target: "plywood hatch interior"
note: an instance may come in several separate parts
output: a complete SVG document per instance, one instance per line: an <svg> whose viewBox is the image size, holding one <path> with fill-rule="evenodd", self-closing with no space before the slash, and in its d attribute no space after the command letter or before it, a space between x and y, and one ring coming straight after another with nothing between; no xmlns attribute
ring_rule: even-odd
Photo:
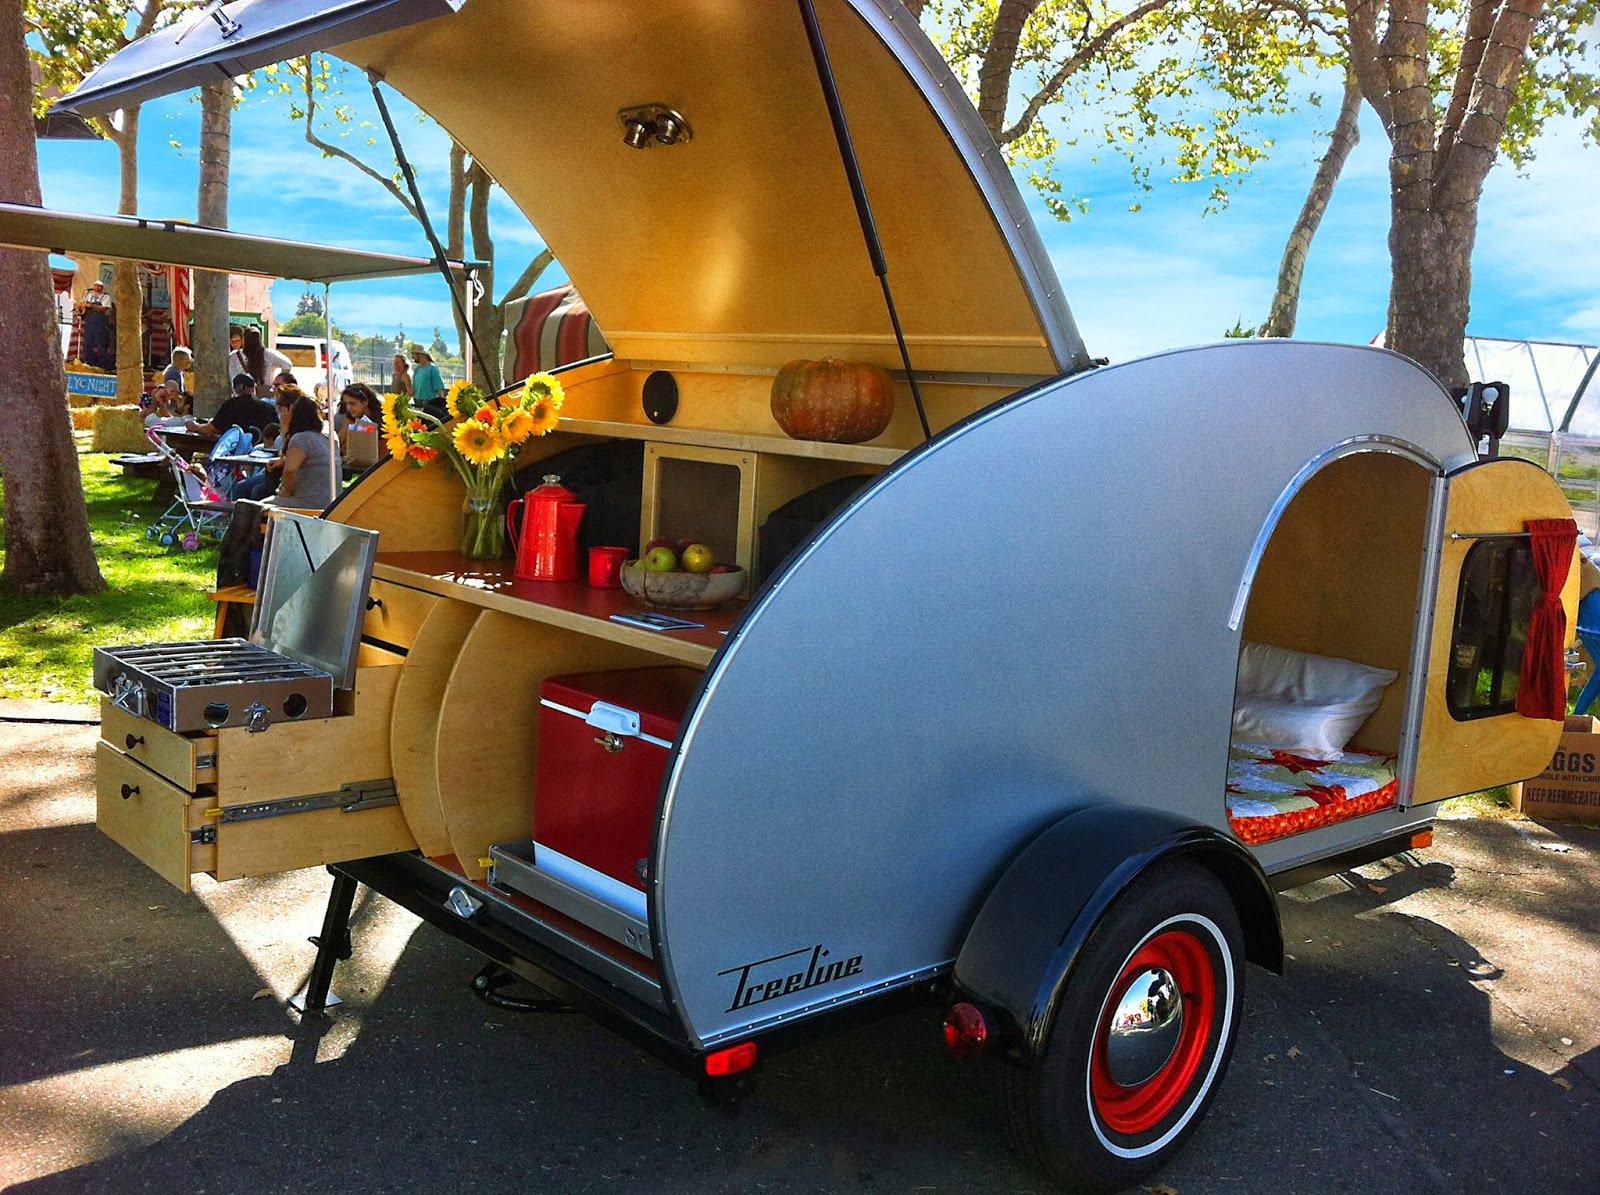
<svg viewBox="0 0 1600 1195"><path fill-rule="evenodd" d="M1429 679L1421 716L1412 803L1420 804L1529 778L1547 766L1562 733L1562 721L1526 717L1515 712L1486 717L1458 718L1448 709L1446 690L1463 566L1471 548L1485 536L1523 534L1530 519L1571 519L1571 508L1556 481L1534 463L1511 458L1477 463L1452 473L1448 479L1448 500L1429 653ZM1569 637L1575 624L1579 579L1576 552L1561 594Z"/></svg>
<svg viewBox="0 0 1600 1195"><path fill-rule="evenodd" d="M619 357L677 363L777 365L799 356L835 355L900 367L880 288L873 274L797 6L730 2L676 5L519 0L473 0L460 13L338 47L339 56L377 72L451 131L528 215L578 287ZM817 8L884 245L899 312L917 369L1052 375L1087 360L1051 267L992 142L963 98L936 112L956 82L902 11L865 0L819 0ZM693 137L682 145L637 150L624 144L620 110L649 103L667 104L687 118Z"/></svg>

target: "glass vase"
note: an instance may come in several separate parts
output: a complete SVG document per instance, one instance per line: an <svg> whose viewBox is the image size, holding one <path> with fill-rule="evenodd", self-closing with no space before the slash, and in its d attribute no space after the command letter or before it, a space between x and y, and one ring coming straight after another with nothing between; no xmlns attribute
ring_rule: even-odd
<svg viewBox="0 0 1600 1195"><path fill-rule="evenodd" d="M463 503L461 513L461 554L470 560L495 560L504 557L507 545L507 533L504 508L497 493L492 495L469 493Z"/></svg>

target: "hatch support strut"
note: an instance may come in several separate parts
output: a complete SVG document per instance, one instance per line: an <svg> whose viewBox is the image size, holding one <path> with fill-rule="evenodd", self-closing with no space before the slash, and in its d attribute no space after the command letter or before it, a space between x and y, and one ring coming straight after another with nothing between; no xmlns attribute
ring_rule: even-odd
<svg viewBox="0 0 1600 1195"><path fill-rule="evenodd" d="M445 279L456 310L461 319L471 351L466 354L466 378L473 380L473 359L486 361L476 341L471 310L465 305L450 270L445 251L437 236L428 214L413 171L402 145L379 86L381 78L376 72L368 71L368 79L398 164L411 195L419 221L434 252L434 261ZM478 290L480 286L475 269L467 267L461 288L469 292Z"/></svg>
<svg viewBox="0 0 1600 1195"><path fill-rule="evenodd" d="M925 439L931 439L931 432L887 276L888 269L835 80L812 0L797 0L834 132L874 271L880 282L887 309Z"/></svg>

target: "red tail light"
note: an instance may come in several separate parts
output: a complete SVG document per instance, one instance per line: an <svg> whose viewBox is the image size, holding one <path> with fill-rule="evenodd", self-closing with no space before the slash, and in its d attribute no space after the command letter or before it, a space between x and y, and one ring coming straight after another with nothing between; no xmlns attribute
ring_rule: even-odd
<svg viewBox="0 0 1600 1195"><path fill-rule="evenodd" d="M708 1054L704 1061L706 1075L711 1077L730 1075L750 1069L755 1064L757 1057L757 1044L753 1042L746 1042Z"/></svg>
<svg viewBox="0 0 1600 1195"><path fill-rule="evenodd" d="M982 1013L976 1006L965 1002L955 1004L947 1011L943 1024L944 1041L951 1053L960 1058L973 1058L982 1051L987 1041L988 1029Z"/></svg>

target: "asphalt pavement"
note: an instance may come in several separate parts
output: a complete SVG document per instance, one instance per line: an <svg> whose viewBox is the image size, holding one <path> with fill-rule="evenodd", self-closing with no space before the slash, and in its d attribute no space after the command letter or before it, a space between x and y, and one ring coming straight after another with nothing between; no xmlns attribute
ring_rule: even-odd
<svg viewBox="0 0 1600 1195"><path fill-rule="evenodd" d="M0 1187L29 1195L153 1192L1046 1192L1050 1187L1006 1152L973 1069L944 1055L932 1011L905 1015L775 1058L736 1114L704 1107L689 1082L581 1016L510 1013L481 1004L468 989L481 961L463 946L364 890L357 899L354 958L340 966L333 988L347 1001L329 1022L303 1025L284 1000L304 984L330 881L322 869L175 891L93 828L93 748L98 728L54 707L2 706L0 726ZM1600 1069L1599 832L1512 819L1441 821L1435 847L1311 884L1280 897L1290 957L1284 977L1250 968L1239 1047L1216 1104L1185 1152L1145 1186L1157 1193L1576 1192L1600 1191Z"/></svg>

